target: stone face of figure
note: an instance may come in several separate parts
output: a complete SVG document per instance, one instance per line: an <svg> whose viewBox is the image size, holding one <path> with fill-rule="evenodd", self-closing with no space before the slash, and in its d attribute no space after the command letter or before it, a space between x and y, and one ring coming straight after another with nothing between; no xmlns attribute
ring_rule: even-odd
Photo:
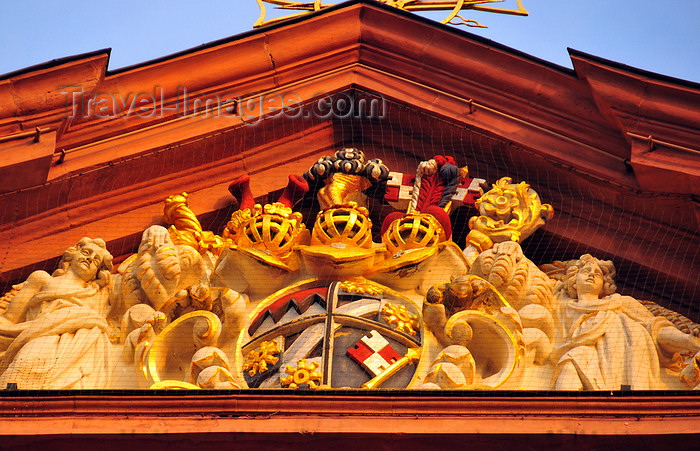
<svg viewBox="0 0 700 451"><path fill-rule="evenodd" d="M553 389L562 390L619 390L625 387L635 390L664 388L660 378L660 369L662 365L670 366L676 353L683 350L695 352L700 348L699 332L684 334L663 317L655 317L641 304L633 298L615 293L614 277L615 271L612 262L599 260L586 253L568 270L558 294L561 305L559 321L562 329L560 343L550 357L556 365L552 382Z"/></svg>
<svg viewBox="0 0 700 451"><path fill-rule="evenodd" d="M93 243L87 243L81 247L70 263L71 270L84 281L88 282L95 279L98 271L102 265L104 249Z"/></svg>
<svg viewBox="0 0 700 451"><path fill-rule="evenodd" d="M587 262L577 273L575 286L579 296L583 296L590 295L598 298L602 291L603 287L603 272L599 265L593 262Z"/></svg>
<svg viewBox="0 0 700 451"><path fill-rule="evenodd" d="M16 383L19 389L109 388L109 384L112 346L108 336L110 329L105 317L109 307L108 294L111 276L112 258L101 239L83 238L78 244L66 250L58 269L51 275L43 271L34 271L12 299L5 314L0 317L0 335L12 339L0 362L0 387L4 387L9 383Z"/></svg>

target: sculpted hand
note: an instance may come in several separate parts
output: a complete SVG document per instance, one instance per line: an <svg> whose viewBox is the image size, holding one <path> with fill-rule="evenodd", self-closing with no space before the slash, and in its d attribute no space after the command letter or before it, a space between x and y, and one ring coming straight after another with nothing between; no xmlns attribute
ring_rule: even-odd
<svg viewBox="0 0 700 451"><path fill-rule="evenodd" d="M676 353L680 353L686 351L690 351L694 353L700 351L700 327L697 326L692 329L690 333L685 333L674 326L670 325L661 330L657 338L658 343L666 352L671 354Z"/></svg>
<svg viewBox="0 0 700 451"><path fill-rule="evenodd" d="M142 237L141 245L150 248L158 249L158 248L171 242L169 233L167 229L161 226L155 225L146 229L143 234Z"/></svg>
<svg viewBox="0 0 700 451"><path fill-rule="evenodd" d="M500 243L496 243L493 247L494 253L502 255L513 255L519 258L523 258L523 252L521 247L519 243L515 241L505 241Z"/></svg>
<svg viewBox="0 0 700 451"><path fill-rule="evenodd" d="M122 340L125 344L126 348L131 350L131 352L124 352L123 357L129 362L141 362L145 356L145 351L149 344L153 342L158 334L162 331L165 326L167 319L162 312L156 311L146 304L138 304L127 311L122 319L121 326Z"/></svg>

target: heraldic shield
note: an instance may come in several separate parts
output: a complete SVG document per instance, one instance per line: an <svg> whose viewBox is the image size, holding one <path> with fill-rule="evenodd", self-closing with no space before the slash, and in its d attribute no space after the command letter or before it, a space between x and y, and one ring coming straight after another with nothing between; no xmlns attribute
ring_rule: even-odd
<svg viewBox="0 0 700 451"><path fill-rule="evenodd" d="M250 326L241 333L239 342L243 358L242 373L249 388L406 388L411 385L421 356L422 336L420 310L410 299L379 284L364 280L360 283L354 281L330 282L326 279L315 279L301 282L279 291L266 299L252 312Z"/></svg>

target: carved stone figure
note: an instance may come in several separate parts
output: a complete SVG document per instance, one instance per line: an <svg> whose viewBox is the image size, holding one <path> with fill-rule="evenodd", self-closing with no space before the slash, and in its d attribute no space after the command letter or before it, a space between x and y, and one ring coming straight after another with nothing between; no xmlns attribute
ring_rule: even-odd
<svg viewBox="0 0 700 451"><path fill-rule="evenodd" d="M439 156L421 164L414 181L406 174L390 173L380 160L368 160L358 149L346 148L320 160L303 176L292 176L277 203L256 204L246 175L236 179L229 188L239 204L221 236L203 229L184 192L166 198L163 219L168 228L155 224L144 231L137 252L125 258L114 275L104 240L85 238L65 252L59 268L52 275L38 270L0 298L0 390L13 383L20 389L239 389L354 388L358 389L541 390L700 389L700 326L667 309L615 293L613 264L584 254L580 259L538 267L524 255L520 242L552 217L552 209L527 185L502 178L482 198L464 167L458 170L453 158ZM381 198L389 179L400 200L411 194L411 204L385 218L379 243L370 210L377 202L362 206L353 199ZM478 206L480 216L469 220L470 231L464 251L450 239L449 209L460 204Z"/></svg>
<svg viewBox="0 0 700 451"><path fill-rule="evenodd" d="M460 276L452 276L450 281L442 284L437 284L428 290L426 297L426 304L444 304L446 315L450 316L462 310L482 310L487 311L498 305L498 300L489 289L489 287L481 277L464 275Z"/></svg>
<svg viewBox="0 0 700 451"><path fill-rule="evenodd" d="M525 256L519 243L512 240L496 244L492 248L481 253L474 262L469 274L477 275L487 280L496 287L513 308L519 310L530 304L540 304L550 311L554 303L552 291L552 281Z"/></svg>
<svg viewBox="0 0 700 451"><path fill-rule="evenodd" d="M154 225L144 231L138 252L124 262L119 269L122 274L115 287L115 305L119 305L116 314L120 316L132 306L141 303L147 303L157 310L164 311L169 307L168 303L175 298L175 294L201 281L206 272L206 268L201 255L192 247L188 245L174 244L167 229L161 226Z"/></svg>
<svg viewBox="0 0 700 451"><path fill-rule="evenodd" d="M684 334L663 317L655 317L641 304L633 298L615 293L614 277L615 271L612 262L598 260L587 253L569 268L558 293L561 304L561 324L564 328L563 340L552 352L551 358L556 364L552 382L553 388L559 390L618 390L625 387L633 390L660 389L660 365L671 366L680 351L700 351L700 332L697 328L690 334Z"/></svg>
<svg viewBox="0 0 700 451"><path fill-rule="evenodd" d="M51 276L44 271L34 271L11 300L7 310L0 318L0 333L6 337L14 337L2 356L0 367L0 387L5 388L8 383L16 383L19 389L34 389L101 388L108 387L111 374L111 361L112 345L109 338L110 328L105 318L109 307L109 289L112 265L112 256L106 249L104 240L85 238L65 251L59 267Z"/></svg>

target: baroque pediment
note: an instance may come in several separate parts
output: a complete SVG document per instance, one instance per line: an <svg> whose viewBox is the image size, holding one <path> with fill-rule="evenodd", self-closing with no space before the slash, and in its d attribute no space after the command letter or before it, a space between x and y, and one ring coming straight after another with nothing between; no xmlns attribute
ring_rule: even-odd
<svg viewBox="0 0 700 451"><path fill-rule="evenodd" d="M145 388L177 380L187 387L276 388L295 386L364 387L478 389L512 388L549 389L570 362L584 362L575 339L553 331L567 323L554 306L554 286L584 253L615 264L617 289L605 295L596 327L608 327L604 315L613 311L639 325L682 312L690 325L698 319L698 260L697 159L698 85L635 70L572 50L574 70L558 67L483 39L372 3L353 2L119 71L107 70L108 54L99 52L2 77L0 95L12 96L0 118L0 154L7 154L0 225L0 269L7 303L38 277L54 272L65 250L87 236L101 239L114 261L111 274L124 285L111 289L124 311L94 317L94 327L105 333L94 342L129 350L129 358L119 361L125 388ZM468 166L464 178L484 180L474 186L471 201L447 210L437 197L412 211L378 188L420 194L415 169L438 156L453 156L455 169ZM345 149L359 149L366 161L377 158L376 176L350 182L342 177L307 176L323 157L334 158ZM412 227L432 231L435 240L408 244L383 240L382 223L388 215L407 212L428 216L395 225L399 237ZM678 372L693 362L674 359L653 349L639 359L657 359L660 372L653 388L688 388ZM289 232L289 248L277 256L271 235L254 238L234 226L260 219L259 234L272 216ZM516 216L534 215L530 227L509 230L500 203L534 198L540 210L524 210ZM520 262L521 291L490 280L493 262L499 258ZM320 233L340 218L354 218L367 241ZM663 326L618 326L614 330L655 341ZM354 376L334 377L329 348L338 334L338 366ZM166 355L181 351L172 336L189 333L192 349L168 362ZM290 198L290 175L311 184L300 198ZM589 370L580 380L584 389L600 389ZM487 342L500 339L496 361L489 360ZM13 329L9 325L5 343L22 351ZM556 301L565 307L577 297L563 289ZM482 212L474 202L484 195L496 207ZM245 177L245 200L230 184ZM387 346L395 352L387 361L375 360ZM177 203L182 218L162 213ZM11 319L16 326L26 320L26 311ZM174 201L172 195L184 192L184 200ZM538 382L522 382L536 373ZM283 196L285 208L273 206ZM463 287L471 293L453 297ZM177 373L183 364L192 372Z"/></svg>

